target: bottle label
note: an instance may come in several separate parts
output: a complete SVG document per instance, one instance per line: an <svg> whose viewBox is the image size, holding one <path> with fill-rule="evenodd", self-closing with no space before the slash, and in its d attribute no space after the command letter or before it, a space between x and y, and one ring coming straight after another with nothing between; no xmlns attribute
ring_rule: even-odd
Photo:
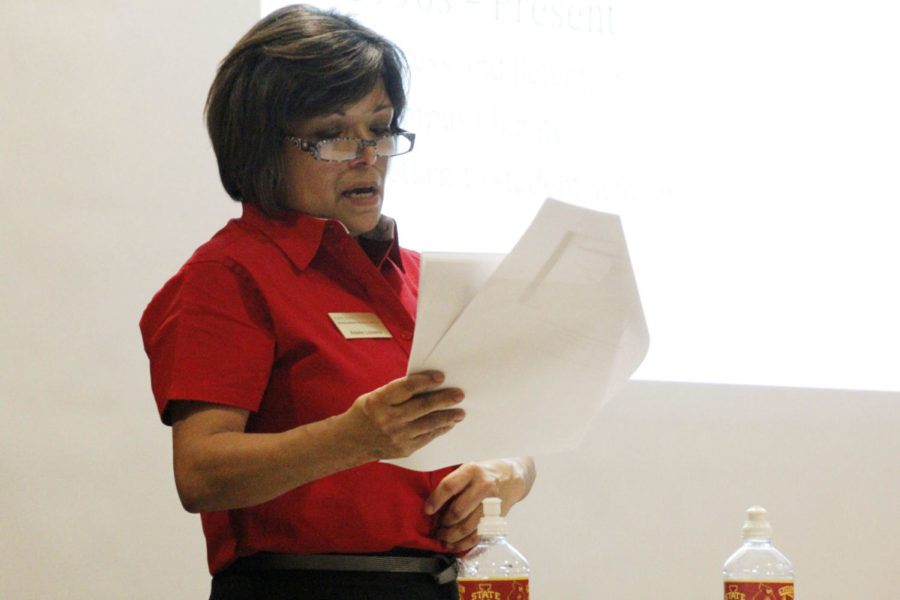
<svg viewBox="0 0 900 600"><path fill-rule="evenodd" d="M790 581L777 581L773 582L763 581L724 581L724 600L794 600L794 583Z"/></svg>
<svg viewBox="0 0 900 600"><path fill-rule="evenodd" d="M529 582L528 577L522 578L494 579L458 579L459 596L460 600L529 600Z"/></svg>

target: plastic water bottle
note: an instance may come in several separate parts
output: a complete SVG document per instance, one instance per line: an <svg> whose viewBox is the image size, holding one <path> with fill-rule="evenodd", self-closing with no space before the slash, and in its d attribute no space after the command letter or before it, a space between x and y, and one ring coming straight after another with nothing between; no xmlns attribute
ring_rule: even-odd
<svg viewBox="0 0 900 600"><path fill-rule="evenodd" d="M767 519L767 511L760 506L753 506L747 509L747 519L743 526L743 545L725 561L723 569L725 600L794 600L794 570L789 560L771 544L772 529Z"/></svg>
<svg viewBox="0 0 900 600"><path fill-rule="evenodd" d="M497 498L485 498L482 503L483 515L478 526L479 543L459 561L458 583L460 600L529 600L529 578L530 570L527 559L507 541L507 520L501 516L501 500Z"/></svg>

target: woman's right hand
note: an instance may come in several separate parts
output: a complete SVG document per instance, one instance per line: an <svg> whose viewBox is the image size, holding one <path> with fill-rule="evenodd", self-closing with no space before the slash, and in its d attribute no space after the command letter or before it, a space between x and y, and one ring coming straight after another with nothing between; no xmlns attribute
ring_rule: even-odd
<svg viewBox="0 0 900 600"><path fill-rule="evenodd" d="M443 374L437 371L425 371L394 380L383 386L356 399L350 409L339 417L348 428L348 441L373 460L405 457L451 429L465 417L464 411L457 406L465 396L458 388L439 388L444 380Z"/></svg>

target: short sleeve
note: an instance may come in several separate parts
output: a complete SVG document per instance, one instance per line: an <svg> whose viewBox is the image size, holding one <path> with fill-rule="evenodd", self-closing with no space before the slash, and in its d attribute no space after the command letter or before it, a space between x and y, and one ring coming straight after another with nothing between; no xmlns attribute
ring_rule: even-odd
<svg viewBox="0 0 900 600"><path fill-rule="evenodd" d="M238 265L218 262L193 262L188 264L159 291L145 311L140 323L145 349L149 358L152 387L161 419L168 424L167 408L171 400L193 400L243 408L252 411L257 411L268 382L273 362L275 344L273 331L264 300L252 280Z"/></svg>

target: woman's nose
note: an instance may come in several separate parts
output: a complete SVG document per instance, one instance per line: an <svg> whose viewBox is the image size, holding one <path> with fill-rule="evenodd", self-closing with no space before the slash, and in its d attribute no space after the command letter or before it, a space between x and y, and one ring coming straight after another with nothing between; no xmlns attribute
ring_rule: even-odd
<svg viewBox="0 0 900 600"><path fill-rule="evenodd" d="M351 161L354 165L370 166L374 165L378 158L374 145L366 145L359 156Z"/></svg>

